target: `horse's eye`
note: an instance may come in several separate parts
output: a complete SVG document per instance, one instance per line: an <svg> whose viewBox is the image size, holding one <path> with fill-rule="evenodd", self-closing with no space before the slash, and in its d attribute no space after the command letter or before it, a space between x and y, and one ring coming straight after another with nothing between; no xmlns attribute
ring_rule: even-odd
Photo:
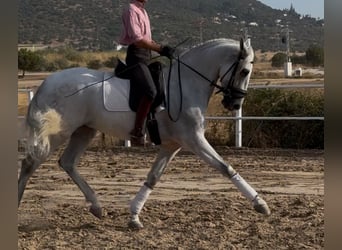
<svg viewBox="0 0 342 250"><path fill-rule="evenodd" d="M250 70L246 69L244 69L240 72L241 76L246 77L250 72Z"/></svg>

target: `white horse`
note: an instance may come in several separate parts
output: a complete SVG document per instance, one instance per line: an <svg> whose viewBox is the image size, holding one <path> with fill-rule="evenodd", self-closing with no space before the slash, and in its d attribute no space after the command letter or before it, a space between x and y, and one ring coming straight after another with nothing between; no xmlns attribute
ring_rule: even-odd
<svg viewBox="0 0 342 250"><path fill-rule="evenodd" d="M147 180L142 186L130 204L131 216L129 226L136 228L144 227L139 219L139 215L147 199L163 173L167 165L182 147L191 151L231 180L237 188L252 204L256 211L266 215L270 215L270 210L266 203L258 194L232 167L223 160L208 142L204 135L204 116L211 96L215 88L219 88L223 95L222 103L228 110L236 110L240 108L246 94L253 65L254 53L252 47L245 41L237 41L225 39L218 39L208 41L185 52L172 63L172 70L164 69L165 79L169 79L169 85L166 104L167 108L156 113L161 143L157 157L147 176ZM76 167L81 155L94 136L99 131L124 139L129 139L129 133L134 124L135 113L130 110L110 111L104 107L104 81L109 82L114 90L116 85L129 85L128 81L114 77L106 77L104 72L83 68L72 68L55 73L46 78L37 91L29 106L26 123L30 131L30 136L28 142L28 153L22 162L18 185L18 207L28 180L41 163L62 144L69 141L58 162L84 194L86 201L90 202L90 212L98 218L102 217L102 209L93 190L79 174ZM123 103L114 105L127 106L127 99ZM122 94L113 94L117 97ZM181 79L181 89L179 82Z"/></svg>

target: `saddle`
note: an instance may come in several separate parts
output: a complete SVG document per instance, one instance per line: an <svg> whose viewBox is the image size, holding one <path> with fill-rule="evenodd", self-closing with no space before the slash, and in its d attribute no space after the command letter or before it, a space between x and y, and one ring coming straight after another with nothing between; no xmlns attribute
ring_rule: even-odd
<svg viewBox="0 0 342 250"><path fill-rule="evenodd" d="M162 104L165 104L165 91L163 77L162 68L162 64L157 61L148 65L154 83L157 91L157 94L151 106L151 108L147 117L146 124L150 137L151 141L156 145L161 145L161 140L159 134L158 126L157 121L155 118L155 109ZM142 92L139 88L135 87L140 85L132 83L132 79L130 77L130 71L125 63L118 58L118 63L114 71L115 75L119 78L130 80L129 105L132 110L136 112L139 104L142 97Z"/></svg>

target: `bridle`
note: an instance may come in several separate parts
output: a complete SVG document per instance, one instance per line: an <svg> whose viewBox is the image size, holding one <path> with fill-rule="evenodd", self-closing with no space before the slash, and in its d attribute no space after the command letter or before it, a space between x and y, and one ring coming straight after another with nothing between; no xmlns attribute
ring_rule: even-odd
<svg viewBox="0 0 342 250"><path fill-rule="evenodd" d="M211 80L200 72L191 66L184 62L180 60L179 56L177 57L172 57L170 60L170 65L168 77L168 87L169 89L170 84L170 80L172 68L172 59L176 60L178 64L178 81L180 92L181 97L181 101L177 118L175 119L171 116L170 111L170 105L167 105L169 118L174 122L178 120L182 109L182 88L180 72L180 63L210 83L210 86L213 86L219 90L215 94L222 92L225 100L226 98L233 99L241 99L245 97L247 93L247 91L243 89L234 86L235 77L240 61L244 59L242 55L242 51L240 50L237 60L231 65L219 79L221 83L222 83L227 74L231 73L230 77L226 86L219 85L216 83L218 79ZM168 89L167 94L168 92L168 100L170 100L169 95L170 91Z"/></svg>
<svg viewBox="0 0 342 250"><path fill-rule="evenodd" d="M221 85L216 84L217 80L218 79L211 80L207 77L191 66L185 63L178 58L173 58L179 63L177 64L182 64L210 83L210 86L213 86L218 89L217 93L223 92L224 96L231 98L237 98L237 99L246 97L247 91L241 88L236 87L232 84L234 84L235 76L239 65L239 61L243 59L241 51L240 52L238 58L226 71L218 80L222 83L227 74L231 72L231 75L226 86L224 87ZM171 65L170 67L170 72L171 70Z"/></svg>
<svg viewBox="0 0 342 250"><path fill-rule="evenodd" d="M238 58L228 69L220 78L220 82L222 83L226 75L232 70L232 72L227 84L225 87L220 86L219 90L215 93L223 92L223 95L228 98L233 99L240 99L245 97L247 93L247 91L241 88L235 87L234 84L236 74L239 64L239 62L243 59L241 51L240 52ZM218 88L217 86L214 87Z"/></svg>

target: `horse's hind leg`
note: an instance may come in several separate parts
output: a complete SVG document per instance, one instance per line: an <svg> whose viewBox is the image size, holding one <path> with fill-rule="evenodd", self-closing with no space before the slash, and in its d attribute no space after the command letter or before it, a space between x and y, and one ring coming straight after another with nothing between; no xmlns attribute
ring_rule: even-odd
<svg viewBox="0 0 342 250"><path fill-rule="evenodd" d="M20 173L18 181L18 207L19 207L25 188L29 179L33 174L38 167L47 159L52 152L66 140L66 138L58 137L54 137L56 138L50 138L50 146L49 151L42 154L42 150L41 145L39 145L35 146L35 150L34 150L26 155L26 157L22 160Z"/></svg>
<svg viewBox="0 0 342 250"><path fill-rule="evenodd" d="M26 185L29 179L37 168L38 168L41 162L36 159L35 159L29 154L22 160L21 164L21 168L20 175L18 181L18 207L19 207Z"/></svg>
<svg viewBox="0 0 342 250"><path fill-rule="evenodd" d="M246 198L252 202L254 209L258 212L266 215L270 215L270 210L267 204L258 194L230 165L225 163L223 160L211 146L207 141L203 135L197 134L196 136L192 137L192 139L188 141L186 146L199 156L206 162L217 169L225 176L229 178L238 189Z"/></svg>
<svg viewBox="0 0 342 250"><path fill-rule="evenodd" d="M130 228L139 229L143 228L143 226L139 219L139 215L152 190L160 178L169 162L170 162L181 148L177 145L171 145L167 146L163 145L160 150L156 159L152 167L147 176L147 180L144 184L131 202L130 208L131 212L131 218L128 224Z"/></svg>
<svg viewBox="0 0 342 250"><path fill-rule="evenodd" d="M66 172L80 189L84 195L87 202L91 202L90 212L94 215L99 218L102 216L101 207L92 188L88 184L80 175L76 168L81 155L85 150L88 145L95 135L97 131L86 126L82 126L75 131L71 136L69 143L58 162L61 168L63 168Z"/></svg>

